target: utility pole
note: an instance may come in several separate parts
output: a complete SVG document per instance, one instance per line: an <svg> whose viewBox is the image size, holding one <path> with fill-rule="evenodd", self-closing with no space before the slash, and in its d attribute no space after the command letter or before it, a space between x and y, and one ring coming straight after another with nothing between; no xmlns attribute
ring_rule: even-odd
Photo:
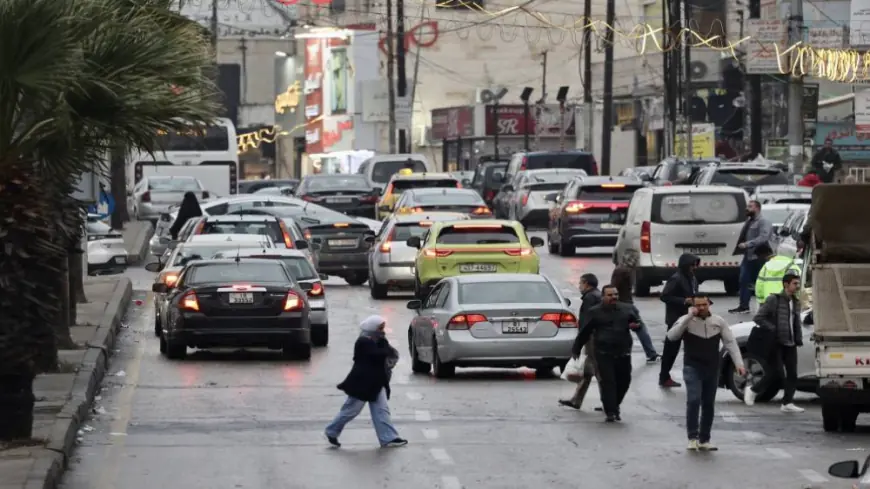
<svg viewBox="0 0 870 489"><path fill-rule="evenodd" d="M386 17L387 23L386 27L387 31L386 35L387 55L387 70L388 100L389 118L388 127L389 135L388 137L390 154L396 154L396 96L394 84L394 44L395 38L393 34L393 15L392 0L386 0Z"/></svg>
<svg viewBox="0 0 870 489"><path fill-rule="evenodd" d="M407 95L406 54L405 24L404 13L404 0L397 0L396 7L396 45L397 53L396 57L397 67L397 84L398 96L404 104L408 104ZM410 128L406 126L407 121L403 120L402 125L399 129L398 136L398 149L399 153L410 153L410 149L408 143L408 132ZM403 115L406 110L411 110L411 107L403 107Z"/></svg>
<svg viewBox="0 0 870 489"><path fill-rule="evenodd" d="M748 75L750 100L749 101L750 137L750 147L753 157L763 152L762 129L762 75L758 74ZM750 0L749 5L749 13L751 19L759 19L761 16L761 9L760 0Z"/></svg>
<svg viewBox="0 0 870 489"><path fill-rule="evenodd" d="M605 38L604 78L603 111L601 137L601 175L605 176L610 175L611 161L611 141L613 122L613 57L614 31L608 26L614 26L615 9L614 0L607 0L606 13L606 23L607 27Z"/></svg>
<svg viewBox="0 0 870 489"><path fill-rule="evenodd" d="M694 155L693 150L693 133L692 128L693 124L692 115L692 102L693 92L692 88L691 51L691 44L690 39L686 38L683 43L684 47L684 106L683 111L686 136L686 159L693 159ZM684 25L691 28L691 5L690 0L684 0Z"/></svg>
<svg viewBox="0 0 870 489"><path fill-rule="evenodd" d="M586 151L593 152L593 137L594 105L592 95L591 28L584 28L582 44L584 49L583 58L583 91L585 127L585 133L584 148ZM584 0L584 25L591 22L591 0Z"/></svg>
<svg viewBox="0 0 870 489"><path fill-rule="evenodd" d="M675 147L678 107L681 61L679 44L682 40L682 27L679 0L666 0L667 12L667 44L668 50L666 54L668 63L665 72L667 78L666 87L666 107L667 118L665 122L666 136L666 147L670 149L667 154L671 155L675 153Z"/></svg>
<svg viewBox="0 0 870 489"><path fill-rule="evenodd" d="M792 75L789 78L788 109L789 171L792 176L799 170L799 165L803 163L804 124L803 119L803 77ZM804 25L802 0L790 0L789 34L788 38L790 47L801 41ZM797 56L793 50L791 57Z"/></svg>
<svg viewBox="0 0 870 489"><path fill-rule="evenodd" d="M542 53L542 95L538 103L536 103L535 116L535 149L540 148L540 137L541 131L539 125L542 113L545 108L547 94L546 90L548 53L545 49Z"/></svg>
<svg viewBox="0 0 870 489"><path fill-rule="evenodd" d="M211 9L211 42L214 52L215 58L217 61L218 39L218 0L212 0Z"/></svg>

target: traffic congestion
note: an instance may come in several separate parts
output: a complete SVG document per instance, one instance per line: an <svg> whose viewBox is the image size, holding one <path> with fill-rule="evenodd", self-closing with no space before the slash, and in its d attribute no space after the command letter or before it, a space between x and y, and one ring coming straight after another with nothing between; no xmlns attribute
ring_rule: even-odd
<svg viewBox="0 0 870 489"><path fill-rule="evenodd" d="M375 156L355 174L309 175L298 181L239 182L239 193L223 197L188 182L159 182L160 188L188 188L156 214L143 207L139 218L155 223L149 264L127 270L144 302L130 326L141 343L133 353L121 352L120 367L154 391L155 399L112 398L115 408L134 412L127 437L144 443L123 470L142 470L171 453L177 465L167 469L177 482L188 482L182 467L195 462L182 441L210 453L235 444L239 462L263 467L265 456L286 466L271 476L294 477L293 487L331 487L353 483L362 487L506 488L539 485L604 487L634 480L646 487L687 487L704 483L721 488L846 487L837 477L858 478L845 450L859 449L864 439L856 420L863 409L843 395L820 396L813 318L832 318L830 310L813 313L811 270L815 245L805 236L818 195L837 198L786 182L782 169L754 164L672 160L614 177L600 175L593 156L580 152L552 155L541 152L481 164L472 175L435 172L423 161ZM775 358L758 349L760 330L780 331L781 320L796 313ZM257 468L214 467L216 479L248 488ZM158 201L148 182L132 198ZM375 436L365 416L353 421L368 402ZM167 452L151 449L148 443L165 444ZM861 315L855 295L847 305ZM790 305L769 304L781 295Z"/></svg>

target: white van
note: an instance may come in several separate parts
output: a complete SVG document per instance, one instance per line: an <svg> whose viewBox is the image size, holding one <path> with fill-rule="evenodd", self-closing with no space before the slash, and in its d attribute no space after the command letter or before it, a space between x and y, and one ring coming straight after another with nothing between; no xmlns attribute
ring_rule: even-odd
<svg viewBox="0 0 870 489"><path fill-rule="evenodd" d="M433 166L423 154L378 154L364 161L360 166L357 173L365 176L367 182L374 188L384 189L389 182L392 176L396 174L401 170L405 168L409 168L415 173L430 173L435 172L434 164Z"/></svg>
<svg viewBox="0 0 870 489"><path fill-rule="evenodd" d="M741 189L724 186L667 186L642 188L635 192L629 206L625 224L619 234L614 251L614 263L618 263L626 250L634 250L639 253L640 260L635 282L635 294L640 297L649 296L651 287L660 285L675 272L680 255L688 253L698 256L701 260L696 276L699 283L708 280L723 280L727 294L736 295L739 288L739 271L743 253L736 247L746 218L745 211L749 198L747 193Z"/></svg>

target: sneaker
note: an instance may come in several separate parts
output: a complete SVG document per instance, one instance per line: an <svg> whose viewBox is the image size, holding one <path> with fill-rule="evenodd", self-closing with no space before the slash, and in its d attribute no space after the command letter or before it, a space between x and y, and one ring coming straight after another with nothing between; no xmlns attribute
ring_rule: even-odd
<svg viewBox="0 0 870 489"><path fill-rule="evenodd" d="M580 405L575 403L570 400L565 400L561 399L558 401L560 405L572 408L576 410L579 410L581 406Z"/></svg>
<svg viewBox="0 0 870 489"><path fill-rule="evenodd" d="M408 441L404 439L400 438L396 438L384 445L386 447L400 447L404 446L408 444Z"/></svg>
<svg viewBox="0 0 870 489"><path fill-rule="evenodd" d="M744 401L747 406L753 406L755 402L756 396L757 394L751 387L747 386L744 391Z"/></svg>
<svg viewBox="0 0 870 489"><path fill-rule="evenodd" d="M746 314L750 312L750 310L748 307L744 308L743 307L739 307L737 308L728 310L728 313L733 314Z"/></svg>
<svg viewBox="0 0 870 489"><path fill-rule="evenodd" d="M783 404L781 407L781 411L787 413L801 413L805 411L805 409L799 407L792 403L787 403L789 404Z"/></svg>
<svg viewBox="0 0 870 489"><path fill-rule="evenodd" d="M594 408L594 411L599 412L603 412L603 407L601 406L599 406Z"/></svg>
<svg viewBox="0 0 870 489"><path fill-rule="evenodd" d="M681 387L681 384L677 382L670 378L663 382L660 382L659 386L663 388L674 388Z"/></svg>
<svg viewBox="0 0 870 489"><path fill-rule="evenodd" d="M617 414L614 416L616 421L622 421L621 414Z"/></svg>
<svg viewBox="0 0 870 489"><path fill-rule="evenodd" d="M337 448L341 447L341 445L337 437L332 436L325 434L324 435L327 440L333 447Z"/></svg>
<svg viewBox="0 0 870 489"><path fill-rule="evenodd" d="M687 447L687 450L692 451L696 451L699 449L699 445L698 440L693 439L689 439Z"/></svg>
<svg viewBox="0 0 870 489"><path fill-rule="evenodd" d="M697 444L697 448L702 451L718 451L718 447L714 445L708 441L709 442L702 442Z"/></svg>
<svg viewBox="0 0 870 489"><path fill-rule="evenodd" d="M656 363L658 360L660 356L657 354L647 357L646 362L649 364Z"/></svg>

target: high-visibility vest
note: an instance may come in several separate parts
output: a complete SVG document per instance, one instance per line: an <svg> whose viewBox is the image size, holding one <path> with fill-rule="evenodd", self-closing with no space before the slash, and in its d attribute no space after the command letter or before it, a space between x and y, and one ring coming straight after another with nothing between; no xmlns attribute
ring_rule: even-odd
<svg viewBox="0 0 870 489"><path fill-rule="evenodd" d="M782 292L783 288L782 279L789 271L799 276L801 272L793 257L781 256L775 256L766 262L759 274L755 286L755 293L759 304L763 303L770 294L776 294Z"/></svg>

